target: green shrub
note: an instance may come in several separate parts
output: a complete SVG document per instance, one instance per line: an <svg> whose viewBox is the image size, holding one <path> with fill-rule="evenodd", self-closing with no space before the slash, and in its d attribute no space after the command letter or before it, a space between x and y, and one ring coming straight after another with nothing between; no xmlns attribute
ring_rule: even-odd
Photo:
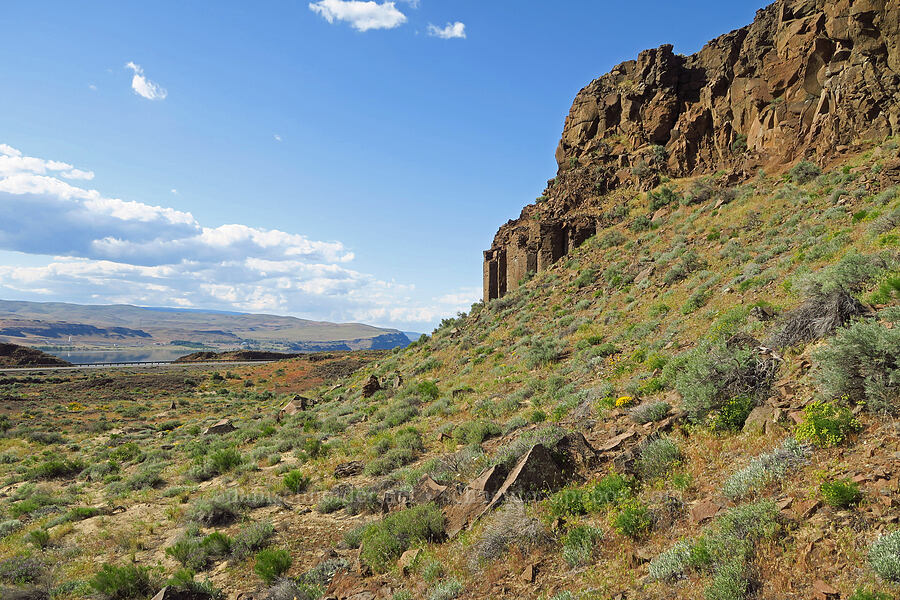
<svg viewBox="0 0 900 600"><path fill-rule="evenodd" d="M596 276L596 270L593 268L589 268L582 271L576 279L574 283L576 288L580 289L591 285L595 282Z"/></svg>
<svg viewBox="0 0 900 600"><path fill-rule="evenodd" d="M260 551L256 555L256 562L254 567L254 571L265 583L270 584L276 580L288 570L292 563L291 557L287 550L281 549L269 550L271 549L265 549Z"/></svg>
<svg viewBox="0 0 900 600"><path fill-rule="evenodd" d="M345 505L345 500L343 497L335 495L330 495L322 498L316 506L315 508L317 512L324 514L329 514L342 509Z"/></svg>
<svg viewBox="0 0 900 600"><path fill-rule="evenodd" d="M241 454L236 450L232 448L226 448L214 452L209 455L208 460L215 472L219 474L223 474L237 467L241 464L242 460Z"/></svg>
<svg viewBox="0 0 900 600"><path fill-rule="evenodd" d="M585 565L592 561L597 543L603 538L603 531L598 528L585 525L579 525L569 530L563 539L563 557L571 567L577 567Z"/></svg>
<svg viewBox="0 0 900 600"><path fill-rule="evenodd" d="M808 441L818 446L825 447L830 447L839 445L845 441L848 435L861 429L861 425L848 408L834 402L815 401L806 406L804 410L804 422L796 427L795 436L799 442Z"/></svg>
<svg viewBox="0 0 900 600"><path fill-rule="evenodd" d="M882 311L881 315L894 324L892 330L875 321L857 322L838 332L828 345L818 350L814 355L817 367L819 389L825 397L836 398L847 396L856 403L865 403L868 410L879 413L898 414L897 398L900 393L900 309Z"/></svg>
<svg viewBox="0 0 900 600"><path fill-rule="evenodd" d="M439 389L435 382L426 380L418 383L416 389L418 395L427 401L432 401L437 399L440 395Z"/></svg>
<svg viewBox="0 0 900 600"><path fill-rule="evenodd" d="M50 539L49 533L46 529L40 528L29 532L27 536L28 541L38 549L44 549L49 545Z"/></svg>
<svg viewBox="0 0 900 600"><path fill-rule="evenodd" d="M26 476L29 479L50 479L74 476L79 473L84 469L84 464L77 460L65 459L51 459L43 462L29 470Z"/></svg>
<svg viewBox="0 0 900 600"><path fill-rule="evenodd" d="M271 522L267 521L263 521L255 523L249 524L238 532L234 537L231 544L231 557L235 560L243 560L253 553L266 547L274 534L274 528Z"/></svg>
<svg viewBox="0 0 900 600"><path fill-rule="evenodd" d="M793 438L788 438L777 448L769 452L761 454L750 461L749 465L730 476L725 482L722 490L726 497L735 500L742 498L747 495L774 481L782 479L787 472L803 463L809 455L809 449L799 443Z"/></svg>
<svg viewBox="0 0 900 600"><path fill-rule="evenodd" d="M621 502L612 517L611 522L614 529L621 534L633 538L638 538L645 534L650 528L652 524L651 516L647 507L635 499L632 499Z"/></svg>
<svg viewBox="0 0 900 600"><path fill-rule="evenodd" d="M802 185L811 181L818 177L822 174L821 168L814 163L806 161L800 161L788 172L792 182Z"/></svg>
<svg viewBox="0 0 900 600"><path fill-rule="evenodd" d="M12 584L17 584L36 583L45 577L47 570L47 566L42 561L28 556L21 555L17 555L1 560L0 561L0 582Z"/></svg>
<svg viewBox="0 0 900 600"><path fill-rule="evenodd" d="M558 361L562 350L560 341L550 337L540 338L534 337L531 341L526 350L524 356L526 366L530 369L551 364Z"/></svg>
<svg viewBox="0 0 900 600"><path fill-rule="evenodd" d="M870 547L869 552L869 562L873 570L881 577L886 580L896 582L900 582L900 531L896 531L891 533L883 535L876 539Z"/></svg>
<svg viewBox="0 0 900 600"><path fill-rule="evenodd" d="M651 441L642 449L636 464L639 473L646 479L651 479L661 477L668 473L671 469L681 458L681 453L677 445L670 439L662 437Z"/></svg>
<svg viewBox="0 0 900 600"><path fill-rule="evenodd" d="M377 573L382 573L389 569L400 555L414 543L436 540L443 535L445 524L443 514L432 502L388 515L381 522L373 524L366 528L361 539L360 561Z"/></svg>
<svg viewBox="0 0 900 600"><path fill-rule="evenodd" d="M671 405L667 402L663 401L649 403L643 404L633 409L629 413L629 417L635 422L639 424L643 424L662 420L668 415L671 409Z"/></svg>
<svg viewBox="0 0 900 600"><path fill-rule="evenodd" d="M588 512L585 503L586 490L578 488L566 488L553 494L546 500L546 504L548 512L552 517L563 517L561 518L586 514Z"/></svg>
<svg viewBox="0 0 900 600"><path fill-rule="evenodd" d="M845 508L858 503L862 496L861 492L858 485L849 479L843 479L830 482L823 482L820 486L820 491L824 500L831 506L841 508Z"/></svg>
<svg viewBox="0 0 900 600"><path fill-rule="evenodd" d="M763 400L769 389L774 374L776 363L769 359L761 357L755 352L754 345L759 345L754 340L747 338L735 342L716 339L706 339L696 348L681 355L667 364L664 370L664 377L674 382L674 386L683 398L683 406L691 420L697 423L704 423L710 413L720 409L736 396Z"/></svg>
<svg viewBox="0 0 900 600"><path fill-rule="evenodd" d="M428 600L453 600L462 592L463 588L462 585L456 578L449 578L437 584L429 593Z"/></svg>
<svg viewBox="0 0 900 600"><path fill-rule="evenodd" d="M712 430L717 431L737 431L741 430L747 418L755 405L754 400L748 397L741 397L739 396L726 401L719 409L709 416L709 425Z"/></svg>
<svg viewBox="0 0 900 600"><path fill-rule="evenodd" d="M454 439L461 443L470 444L480 444L486 439L500 434L501 430L495 423L488 421L469 421L456 426L453 431L453 435Z"/></svg>
<svg viewBox="0 0 900 600"><path fill-rule="evenodd" d="M125 600L145 598L155 593L155 581L151 576L148 568L136 565L117 566L104 563L99 571L90 581L91 587L107 600Z"/></svg>
<svg viewBox="0 0 900 600"><path fill-rule="evenodd" d="M310 477L297 470L292 470L284 475L283 482L286 488L295 494L303 492L309 485L311 480Z"/></svg>
<svg viewBox="0 0 900 600"><path fill-rule="evenodd" d="M893 600L889 594L872 590L867 590L863 588L857 588L854 592L847 600Z"/></svg>

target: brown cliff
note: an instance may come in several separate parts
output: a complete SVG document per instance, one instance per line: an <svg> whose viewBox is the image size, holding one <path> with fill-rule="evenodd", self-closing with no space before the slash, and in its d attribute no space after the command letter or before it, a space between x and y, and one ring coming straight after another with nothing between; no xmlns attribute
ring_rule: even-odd
<svg viewBox="0 0 900 600"><path fill-rule="evenodd" d="M543 270L610 222L602 200L611 191L629 184L646 190L658 184L661 176L686 177L724 171L726 180L738 181L763 168L780 170L800 159L826 163L830 157L900 133L900 0L780 0L758 12L753 24L714 39L693 56L674 55L671 44L642 52L636 61L624 62L580 91L572 105L556 154L559 172L537 204L526 207L519 218L500 227L491 249L484 253L484 300L502 297L530 272Z"/></svg>

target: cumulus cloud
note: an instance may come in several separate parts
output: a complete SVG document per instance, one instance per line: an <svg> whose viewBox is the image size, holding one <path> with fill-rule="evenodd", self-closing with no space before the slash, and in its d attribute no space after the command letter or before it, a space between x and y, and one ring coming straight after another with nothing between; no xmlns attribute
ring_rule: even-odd
<svg viewBox="0 0 900 600"><path fill-rule="evenodd" d="M136 94L149 100L164 100L167 96L167 90L145 77L144 72L141 66L129 61L124 67L133 71L132 88Z"/></svg>
<svg viewBox="0 0 900 600"><path fill-rule="evenodd" d="M453 23L449 23L443 28L430 24L427 26L428 35L444 39L466 39L465 24L461 22L455 22Z"/></svg>
<svg viewBox="0 0 900 600"><path fill-rule="evenodd" d="M462 289L434 298L420 298L413 286L383 281L349 267L355 256L339 241L316 241L296 233L252 227L240 224L203 225L190 212L110 197L63 179L77 170L67 163L26 156L8 145L0 144L0 249L51 257L41 266L0 266L0 296L91 303L121 303L267 312L340 322L360 321L389 326L421 328L467 307L480 296L480 289Z"/></svg>
<svg viewBox="0 0 900 600"><path fill-rule="evenodd" d="M355 0L321 0L309 3L309 9L320 15L330 23L337 21L347 22L355 29L362 32L374 29L392 29L404 24L407 20L406 15L396 8L395 2L382 2Z"/></svg>

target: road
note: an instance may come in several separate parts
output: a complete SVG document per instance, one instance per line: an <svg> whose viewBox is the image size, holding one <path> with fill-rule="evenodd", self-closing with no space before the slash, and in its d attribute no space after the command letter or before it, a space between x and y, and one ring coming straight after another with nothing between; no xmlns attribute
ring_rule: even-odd
<svg viewBox="0 0 900 600"><path fill-rule="evenodd" d="M211 361L209 362L188 362L184 363L162 362L122 363L108 363L65 366L23 367L13 368L0 368L0 373L20 373L54 371L69 371L115 369L177 368L210 367L218 366L227 367L265 364L275 361L237 361L233 362Z"/></svg>

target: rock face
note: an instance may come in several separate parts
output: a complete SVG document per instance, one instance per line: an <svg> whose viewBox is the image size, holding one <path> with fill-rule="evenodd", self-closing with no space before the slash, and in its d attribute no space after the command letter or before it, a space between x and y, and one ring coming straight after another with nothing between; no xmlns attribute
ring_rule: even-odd
<svg viewBox="0 0 900 600"><path fill-rule="evenodd" d="M900 133L900 0L779 0L758 12L753 24L716 38L693 56L674 55L671 44L642 52L636 59L621 64L580 91L572 105L556 154L559 172L538 204L526 207L519 219L504 224L495 237L492 248L484 253L484 301L501 297L531 272L543 270L601 229L613 224L602 208L601 195L629 183L647 190L659 183L659 176L680 177L724 171L728 180L737 181L767 166L782 167L800 159L823 161L866 140L877 140Z"/></svg>

